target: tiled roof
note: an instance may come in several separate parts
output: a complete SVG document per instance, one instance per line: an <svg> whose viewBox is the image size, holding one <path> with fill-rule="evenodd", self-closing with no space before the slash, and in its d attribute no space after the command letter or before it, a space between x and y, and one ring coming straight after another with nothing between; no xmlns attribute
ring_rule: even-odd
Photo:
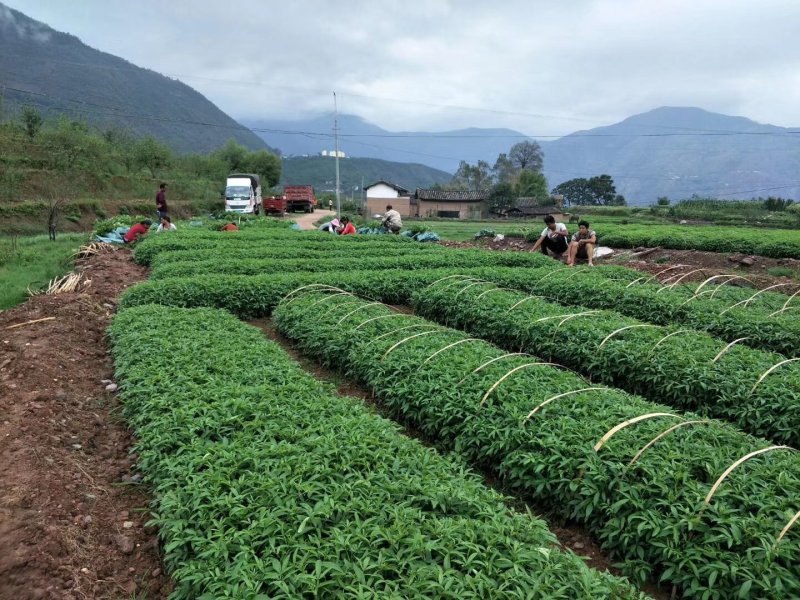
<svg viewBox="0 0 800 600"><path fill-rule="evenodd" d="M488 190L472 191L448 190L438 190L417 188L414 196L420 200L442 201L449 202L480 202L485 201L488 196Z"/></svg>
<svg viewBox="0 0 800 600"><path fill-rule="evenodd" d="M379 180L369 185L364 187L364 190L367 190L378 185L382 184L392 188L402 195L408 194L410 191L396 184L391 183L384 180Z"/></svg>

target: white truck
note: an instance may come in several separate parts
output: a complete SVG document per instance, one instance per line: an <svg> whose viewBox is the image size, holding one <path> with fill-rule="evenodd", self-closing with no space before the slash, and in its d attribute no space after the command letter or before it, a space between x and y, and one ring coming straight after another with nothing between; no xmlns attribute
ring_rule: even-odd
<svg viewBox="0 0 800 600"><path fill-rule="evenodd" d="M252 214L259 214L262 209L262 197L259 174L248 174L234 173L227 176L225 191L225 211Z"/></svg>

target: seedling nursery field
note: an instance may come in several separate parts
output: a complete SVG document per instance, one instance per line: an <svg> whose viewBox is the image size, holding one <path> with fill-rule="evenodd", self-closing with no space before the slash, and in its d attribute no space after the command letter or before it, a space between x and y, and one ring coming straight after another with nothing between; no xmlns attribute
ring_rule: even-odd
<svg viewBox="0 0 800 600"><path fill-rule="evenodd" d="M455 248L389 235L342 237L291 230L279 221L264 220L234 233L196 228L147 237L130 253L121 250L87 260L84 274L108 264L124 264L126 282L107 309L87 291L74 297L87 315L99 305L110 356L106 398L119 427L133 434L128 480L140 506L127 555L138 561L121 581L114 565L105 575L88 570L60 588L107 597L236 598L800 598L800 318L800 286L789 282L753 289L734 272L699 279L667 272L648 273L617 265L568 267L539 253ZM699 239L703 248L762 253L774 257L797 257L796 231L756 237L708 229ZM603 557L584 561L583 544L563 545L552 530L574 527ZM35 328L47 311L19 310L3 327ZM94 528L85 506L75 509L76 544ZM315 374L313 365L335 374L338 384L365 393L349 395ZM94 450L75 441L89 468ZM643 244L644 230L620 246Z"/></svg>

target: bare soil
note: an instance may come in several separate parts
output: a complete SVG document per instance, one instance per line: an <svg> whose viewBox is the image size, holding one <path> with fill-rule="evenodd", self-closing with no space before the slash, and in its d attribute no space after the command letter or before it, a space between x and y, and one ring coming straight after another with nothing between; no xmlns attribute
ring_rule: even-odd
<svg viewBox="0 0 800 600"><path fill-rule="evenodd" d="M287 218L295 221L302 230L312 230L316 229L314 223L328 216L335 215L335 211L331 211L322 209L318 209L313 212L314 213L302 214L298 216L292 213L287 213Z"/></svg>
<svg viewBox="0 0 800 600"><path fill-rule="evenodd" d="M635 250L627 249L615 249L612 255L594 260L597 265L617 265L629 267L650 274L665 273L658 278L662 280L675 276L670 282L685 275L681 280L687 282L703 281L711 276L729 274L746 277L750 282L739 279L730 281L730 285L741 285L760 289L780 284L774 291L790 294L800 288L800 260L792 259L779 259L734 253L716 253L691 250L679 250L640 248ZM478 247L499 251L530 251L533 245L518 238L506 238L500 241L455 242L451 241L440 242L443 246L460 248ZM776 267L781 267L792 271L792 276L774 276L767 271ZM655 250L644 255L639 255L646 250Z"/></svg>
<svg viewBox="0 0 800 600"><path fill-rule="evenodd" d="M136 456L131 451L132 435L121 422L118 400L104 388L113 375L104 333L123 289L146 278L146 270L132 262L129 249L122 249L78 262L77 270L83 273L84 282L75 293L33 297L22 305L0 313L0 599L72 599L137 597L166 598L171 588L160 561L156 531L146 527L149 499L135 470Z"/></svg>

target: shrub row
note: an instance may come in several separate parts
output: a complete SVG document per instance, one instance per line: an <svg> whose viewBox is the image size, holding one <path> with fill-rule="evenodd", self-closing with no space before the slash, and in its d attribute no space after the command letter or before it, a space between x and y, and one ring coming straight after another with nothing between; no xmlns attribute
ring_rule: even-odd
<svg viewBox="0 0 800 600"><path fill-rule="evenodd" d="M488 340L510 350L518 350L561 363L582 372L593 380L617 386L684 410L691 410L729 421L751 434L800 448L800 363L786 363L783 356L738 345L731 346L704 333L685 328L653 326L611 311L592 311L580 306L568 308L522 293L501 289L494 284L451 278L417 291L412 302L418 314Z"/></svg>
<svg viewBox="0 0 800 600"><path fill-rule="evenodd" d="M528 598L643 598L627 582L592 570L573 554L558 551L544 523L530 515L512 514L500 495L484 487L479 477L401 434L395 425L369 412L360 402L334 395L333 389L302 371L277 345L223 311L180 309L148 306L120 312L110 330L125 414L136 432L140 466L154 491L155 518L164 546L164 561L177 584L172 598Z"/></svg>
<svg viewBox="0 0 800 600"><path fill-rule="evenodd" d="M624 560L624 570L631 576L677 586L684 598L786 598L800 595L798 531L789 531L779 543L780 532L796 512L800 487L800 457L782 448L770 450L767 444L718 421L705 421L693 414L678 415L670 409L611 388L600 388L572 373L524 356L510 355L486 343L416 317L399 314L351 296L300 292L283 301L273 313L279 329L308 353L355 376L367 384L391 410L446 447L454 448L472 463L491 468L509 488L550 505L556 512L586 525L612 554ZM717 486L721 476L740 459L757 450L762 452L735 469ZM326 318L310 318L323 305Z"/></svg>
<svg viewBox="0 0 800 600"><path fill-rule="evenodd" d="M225 273L233 275L256 275L270 273L287 273L299 271L320 271L329 273L333 278L350 269L390 271L454 267L460 268L486 266L523 267L543 267L552 268L554 261L540 254L513 252L489 252L481 250L459 250L446 252L436 251L429 254L418 253L408 256L357 256L311 260L307 258L289 259L266 258L262 259L228 259L223 256L210 260L168 264L154 267L151 273L151 279L156 280L177 277L190 277L205 274Z"/></svg>
<svg viewBox="0 0 800 600"><path fill-rule="evenodd" d="M800 258L800 236L797 231L785 230L754 229L737 227L694 226L665 226L651 227L644 225L627 225L602 234L602 241L604 245L620 248L633 248L641 246L653 247L658 246L674 249L692 249L713 252L734 252L780 258Z"/></svg>

